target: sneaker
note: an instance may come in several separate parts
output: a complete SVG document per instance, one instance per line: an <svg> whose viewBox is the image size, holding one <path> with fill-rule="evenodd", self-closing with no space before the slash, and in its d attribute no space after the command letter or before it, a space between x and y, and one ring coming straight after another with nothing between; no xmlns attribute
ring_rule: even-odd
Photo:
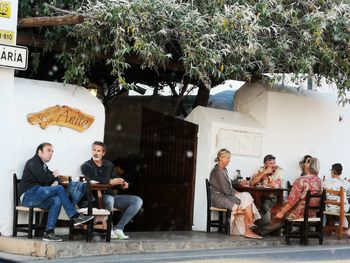
<svg viewBox="0 0 350 263"><path fill-rule="evenodd" d="M114 238L122 240L128 239L129 237L130 236L126 236L123 232L123 230L119 229L114 229L116 230L112 230L112 233L113 231L116 237L114 237Z"/></svg>
<svg viewBox="0 0 350 263"><path fill-rule="evenodd" d="M111 239L118 239L118 237L115 233L113 229L111 231Z"/></svg>
<svg viewBox="0 0 350 263"><path fill-rule="evenodd" d="M73 219L74 223L74 226L76 226L87 222L93 219L95 217L93 216L89 216L81 215L77 218L75 218Z"/></svg>
<svg viewBox="0 0 350 263"><path fill-rule="evenodd" d="M56 236L52 233L48 233L50 234L44 234L43 239L43 241L54 242L61 242L62 240L62 239Z"/></svg>

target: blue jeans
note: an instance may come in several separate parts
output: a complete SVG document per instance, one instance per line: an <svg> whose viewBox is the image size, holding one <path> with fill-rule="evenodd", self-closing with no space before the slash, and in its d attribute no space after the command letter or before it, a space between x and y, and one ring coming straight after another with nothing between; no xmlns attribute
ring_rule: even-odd
<svg viewBox="0 0 350 263"><path fill-rule="evenodd" d="M49 210L47 223L46 227L46 231L50 230L54 230L60 213L62 205L68 217L71 217L78 212L76 210L69 200L64 188L60 185L56 186L47 186L43 187L39 186L35 186L30 189L25 193L23 198L22 205L28 207L37 207Z"/></svg>
<svg viewBox="0 0 350 263"><path fill-rule="evenodd" d="M114 208L123 209L122 216L119 221L115 227L118 229L124 230L125 225L130 222L132 218L136 215L142 206L143 202L141 198L137 196L129 195L113 195L115 196L103 194L103 202L105 209L106 209L110 211Z"/></svg>

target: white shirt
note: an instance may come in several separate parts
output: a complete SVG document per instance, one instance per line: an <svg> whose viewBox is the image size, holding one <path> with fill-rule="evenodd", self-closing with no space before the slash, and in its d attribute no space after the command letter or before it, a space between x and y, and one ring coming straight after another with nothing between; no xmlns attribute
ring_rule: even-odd
<svg viewBox="0 0 350 263"><path fill-rule="evenodd" d="M350 183L345 180L338 178L332 178L324 182L324 188L329 189L336 190L340 190L340 187L343 187L344 193L344 210L346 214L349 210L350 206L348 200L350 196ZM326 206L326 210L329 211L334 211L339 212L339 207L340 206L327 204ZM340 201L340 197L339 196L327 193L327 199L339 202Z"/></svg>

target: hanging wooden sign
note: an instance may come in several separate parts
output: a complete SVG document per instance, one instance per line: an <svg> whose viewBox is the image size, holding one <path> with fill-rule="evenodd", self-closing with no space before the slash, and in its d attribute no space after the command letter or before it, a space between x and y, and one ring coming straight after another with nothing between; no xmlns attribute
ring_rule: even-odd
<svg viewBox="0 0 350 263"><path fill-rule="evenodd" d="M31 113L27 115L27 119L30 124L34 125L39 124L41 128L46 129L49 125L53 125L66 127L82 132L89 128L92 124L94 120L94 117L88 114L86 114L77 109L64 105L63 106L57 105L55 106L49 107L41 111L35 113Z"/></svg>

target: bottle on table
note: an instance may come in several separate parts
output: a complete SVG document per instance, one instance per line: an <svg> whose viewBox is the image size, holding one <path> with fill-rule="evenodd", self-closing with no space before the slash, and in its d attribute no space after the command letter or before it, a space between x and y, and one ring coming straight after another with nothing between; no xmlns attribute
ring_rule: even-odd
<svg viewBox="0 0 350 263"><path fill-rule="evenodd" d="M244 178L242 178L240 170L237 169L235 173L235 178L239 181L240 181Z"/></svg>

